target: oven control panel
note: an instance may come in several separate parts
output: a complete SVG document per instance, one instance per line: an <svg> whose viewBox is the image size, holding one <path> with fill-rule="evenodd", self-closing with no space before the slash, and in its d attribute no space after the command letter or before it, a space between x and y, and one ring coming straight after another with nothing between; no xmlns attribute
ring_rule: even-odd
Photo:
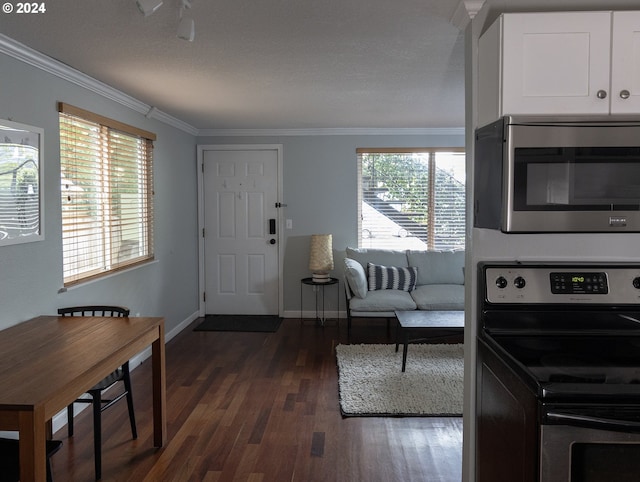
<svg viewBox="0 0 640 482"><path fill-rule="evenodd" d="M586 266L539 264L493 265L489 263L479 263L480 278L485 290L485 300L491 303L529 303L562 304L572 303L593 304L640 304L640 264L610 265L590 265Z"/></svg>
<svg viewBox="0 0 640 482"><path fill-rule="evenodd" d="M606 272L552 272L550 275L550 283L551 293L556 294L608 294L608 285Z"/></svg>

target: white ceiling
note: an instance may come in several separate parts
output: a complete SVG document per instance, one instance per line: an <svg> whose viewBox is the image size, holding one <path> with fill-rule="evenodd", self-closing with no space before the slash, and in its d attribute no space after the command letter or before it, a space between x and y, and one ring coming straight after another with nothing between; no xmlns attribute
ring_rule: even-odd
<svg viewBox="0 0 640 482"><path fill-rule="evenodd" d="M176 38L180 0L164 0L164 5L148 18L140 14L133 0L46 0L46 14L0 14L0 33L80 71L198 129L387 128L464 127L464 34L450 21L461 0L193 0L187 15L195 18L196 34L194 43ZM558 10L558 0L486 0L501 11L530 8L532 3ZM611 9L611 0L564 0L563 7L604 4ZM639 0L621 0L614 3L638 8Z"/></svg>

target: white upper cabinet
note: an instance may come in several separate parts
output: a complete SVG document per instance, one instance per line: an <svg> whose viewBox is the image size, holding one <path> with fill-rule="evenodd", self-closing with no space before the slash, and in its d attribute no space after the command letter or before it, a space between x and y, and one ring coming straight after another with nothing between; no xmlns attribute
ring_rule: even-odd
<svg viewBox="0 0 640 482"><path fill-rule="evenodd" d="M612 42L613 46L612 53L611 84L611 113L640 113L640 12L614 12L613 17Z"/></svg>
<svg viewBox="0 0 640 482"><path fill-rule="evenodd" d="M479 125L484 125L506 114L532 114L571 115L625 113L640 113L640 12L571 12L504 14L481 36L479 44Z"/></svg>

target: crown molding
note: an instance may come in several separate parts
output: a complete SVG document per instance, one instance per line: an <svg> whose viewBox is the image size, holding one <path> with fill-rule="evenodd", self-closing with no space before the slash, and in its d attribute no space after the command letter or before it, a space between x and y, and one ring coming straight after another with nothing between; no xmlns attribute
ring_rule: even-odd
<svg viewBox="0 0 640 482"><path fill-rule="evenodd" d="M468 24L477 14L485 4L487 0L460 0L450 20L450 22L460 30L465 30Z"/></svg>
<svg viewBox="0 0 640 482"><path fill-rule="evenodd" d="M198 129L134 98L75 69L41 53L3 34L0 34L0 52L25 63L107 98L146 116L157 120L193 135L197 135Z"/></svg>
<svg viewBox="0 0 640 482"><path fill-rule="evenodd" d="M464 135L465 131L464 127L454 127L450 128L301 128L279 129L201 129L197 135L204 137L220 137L227 136L231 137L242 136L248 137L273 136L337 136L341 135L350 136L376 136L389 135L393 136L406 135L436 136L453 135Z"/></svg>

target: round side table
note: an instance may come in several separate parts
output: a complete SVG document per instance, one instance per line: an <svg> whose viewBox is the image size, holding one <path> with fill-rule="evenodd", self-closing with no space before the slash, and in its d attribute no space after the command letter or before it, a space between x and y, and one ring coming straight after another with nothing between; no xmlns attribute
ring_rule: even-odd
<svg viewBox="0 0 640 482"><path fill-rule="evenodd" d="M338 309L338 314L337 318L339 323L340 304L339 297L340 299L339 286L339 279L331 277L325 282L316 282L310 277L301 279L300 306L300 319L302 324L303 316L303 287L306 285L313 286L315 293L315 300L316 304L315 308L316 314L316 322L319 322L323 327L326 320L325 317L325 306L324 302L325 298L325 286L332 285L336 286ZM322 291L322 317L319 316L318 305L318 293ZM322 290L316 289L315 287L321 287Z"/></svg>

